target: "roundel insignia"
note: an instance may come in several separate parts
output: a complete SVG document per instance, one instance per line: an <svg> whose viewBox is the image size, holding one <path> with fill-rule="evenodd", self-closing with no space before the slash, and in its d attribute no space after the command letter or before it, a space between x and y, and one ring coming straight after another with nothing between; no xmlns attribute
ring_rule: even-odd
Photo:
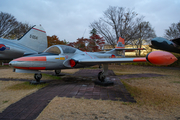
<svg viewBox="0 0 180 120"><path fill-rule="evenodd" d="M6 48L7 47L3 44L0 44L0 51L4 51Z"/></svg>

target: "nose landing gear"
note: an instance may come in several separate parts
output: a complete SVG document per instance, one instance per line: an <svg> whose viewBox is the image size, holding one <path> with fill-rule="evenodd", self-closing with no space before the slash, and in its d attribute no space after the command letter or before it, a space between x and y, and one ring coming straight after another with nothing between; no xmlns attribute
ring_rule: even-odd
<svg viewBox="0 0 180 120"><path fill-rule="evenodd" d="M36 73L35 72L34 77L36 81L36 82L40 82L41 77L42 79L42 74L40 73Z"/></svg>
<svg viewBox="0 0 180 120"><path fill-rule="evenodd" d="M61 71L62 70L55 70L55 74L58 75L60 75Z"/></svg>
<svg viewBox="0 0 180 120"><path fill-rule="evenodd" d="M40 73L36 73L35 72L34 77L36 81L32 81L29 83L34 84L41 84L46 82L40 81L42 77L42 74Z"/></svg>

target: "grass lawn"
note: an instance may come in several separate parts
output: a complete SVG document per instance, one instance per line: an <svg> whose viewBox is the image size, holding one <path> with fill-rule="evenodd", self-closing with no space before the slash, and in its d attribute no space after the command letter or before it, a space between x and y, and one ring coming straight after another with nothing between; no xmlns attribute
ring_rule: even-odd
<svg viewBox="0 0 180 120"><path fill-rule="evenodd" d="M52 119L56 120L61 119L160 119L164 120L165 119L169 120L170 119L175 120L180 118L180 69L178 68L155 67L147 66L121 65L110 65L109 69L114 71L117 76L118 74L121 81L138 103L129 103L117 101L104 100L97 100L89 99L91 100L83 99L70 98L62 97L55 97L43 111L36 120L47 120ZM0 81L0 112L2 112L7 106L36 91L40 88L45 86L30 86L27 82L13 81ZM33 74L13 73L11 68L7 67L0 68L0 78L11 78L18 79L20 78L25 79L33 79ZM139 78L121 79L121 75L136 74L142 74L145 73L152 73L164 75L162 76L146 78L145 77ZM43 75L43 80L50 79L58 79L49 75ZM71 70L69 71L61 71L67 73L72 73L78 70ZM94 70L97 67L93 67Z"/></svg>
<svg viewBox="0 0 180 120"><path fill-rule="evenodd" d="M171 119L172 120L180 119L180 69L173 69L162 67L135 66L131 65L110 65L108 69L114 70L115 74L120 75L119 78L121 78L121 75L133 74L152 73L160 74L165 76L152 77L148 78L141 78L121 79L126 88L131 94L135 99L138 103L128 103L117 101L97 100L89 99L91 100L82 99L59 97L54 98L38 117L37 120L45 119L88 119L128 119L158 119L167 120Z"/></svg>

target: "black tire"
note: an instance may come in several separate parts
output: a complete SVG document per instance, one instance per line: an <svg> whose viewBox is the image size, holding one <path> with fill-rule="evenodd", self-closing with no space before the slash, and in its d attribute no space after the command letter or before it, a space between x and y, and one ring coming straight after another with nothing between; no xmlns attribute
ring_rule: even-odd
<svg viewBox="0 0 180 120"><path fill-rule="evenodd" d="M55 70L55 74L58 75L61 73L61 70Z"/></svg>
<svg viewBox="0 0 180 120"><path fill-rule="evenodd" d="M102 70L100 73L99 71L98 77L99 81L104 82L106 77L105 75L104 77Z"/></svg>
<svg viewBox="0 0 180 120"><path fill-rule="evenodd" d="M39 74L35 73L34 76L34 77L36 81L36 82L40 82L41 77L42 79L42 74L41 73Z"/></svg>

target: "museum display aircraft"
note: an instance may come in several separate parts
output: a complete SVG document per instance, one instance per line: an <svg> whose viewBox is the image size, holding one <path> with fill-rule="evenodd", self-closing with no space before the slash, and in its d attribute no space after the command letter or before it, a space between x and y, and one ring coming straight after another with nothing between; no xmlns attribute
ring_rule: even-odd
<svg viewBox="0 0 180 120"><path fill-rule="evenodd" d="M46 33L42 27L43 26L34 26L20 38L16 40L11 40L0 38L0 60L11 60L15 58L17 58L28 55L32 54L36 54L40 52L43 52L47 47L47 37Z"/></svg>
<svg viewBox="0 0 180 120"><path fill-rule="evenodd" d="M157 38L153 38L151 41L151 44L153 45L149 46L155 49L158 49L168 51L169 52L180 53L180 38L172 39L173 40L168 40L164 38L159 37L155 37Z"/></svg>
<svg viewBox="0 0 180 120"><path fill-rule="evenodd" d="M44 51L43 53L22 57L12 60L9 64L14 67L14 71L16 72L27 73L35 73L34 77L38 83L42 77L41 70L55 70L55 74L60 74L61 70L62 69L66 69L81 68L88 67L96 65L103 65L103 69L98 75L98 79L102 82L107 81L105 80L107 73L108 75L108 63L116 63L137 62L147 62L147 61L153 64L160 65L167 65L171 64L177 60L177 58L172 54L167 52L161 51L156 51L149 53L146 57L130 58L125 58L123 54L122 56L124 50L130 50L125 48L124 47L124 39L120 37L120 38L117 44L117 47L111 50L104 53L96 52L84 52L78 49L69 46L63 45L55 45L51 46ZM116 58L117 56L122 58Z"/></svg>

